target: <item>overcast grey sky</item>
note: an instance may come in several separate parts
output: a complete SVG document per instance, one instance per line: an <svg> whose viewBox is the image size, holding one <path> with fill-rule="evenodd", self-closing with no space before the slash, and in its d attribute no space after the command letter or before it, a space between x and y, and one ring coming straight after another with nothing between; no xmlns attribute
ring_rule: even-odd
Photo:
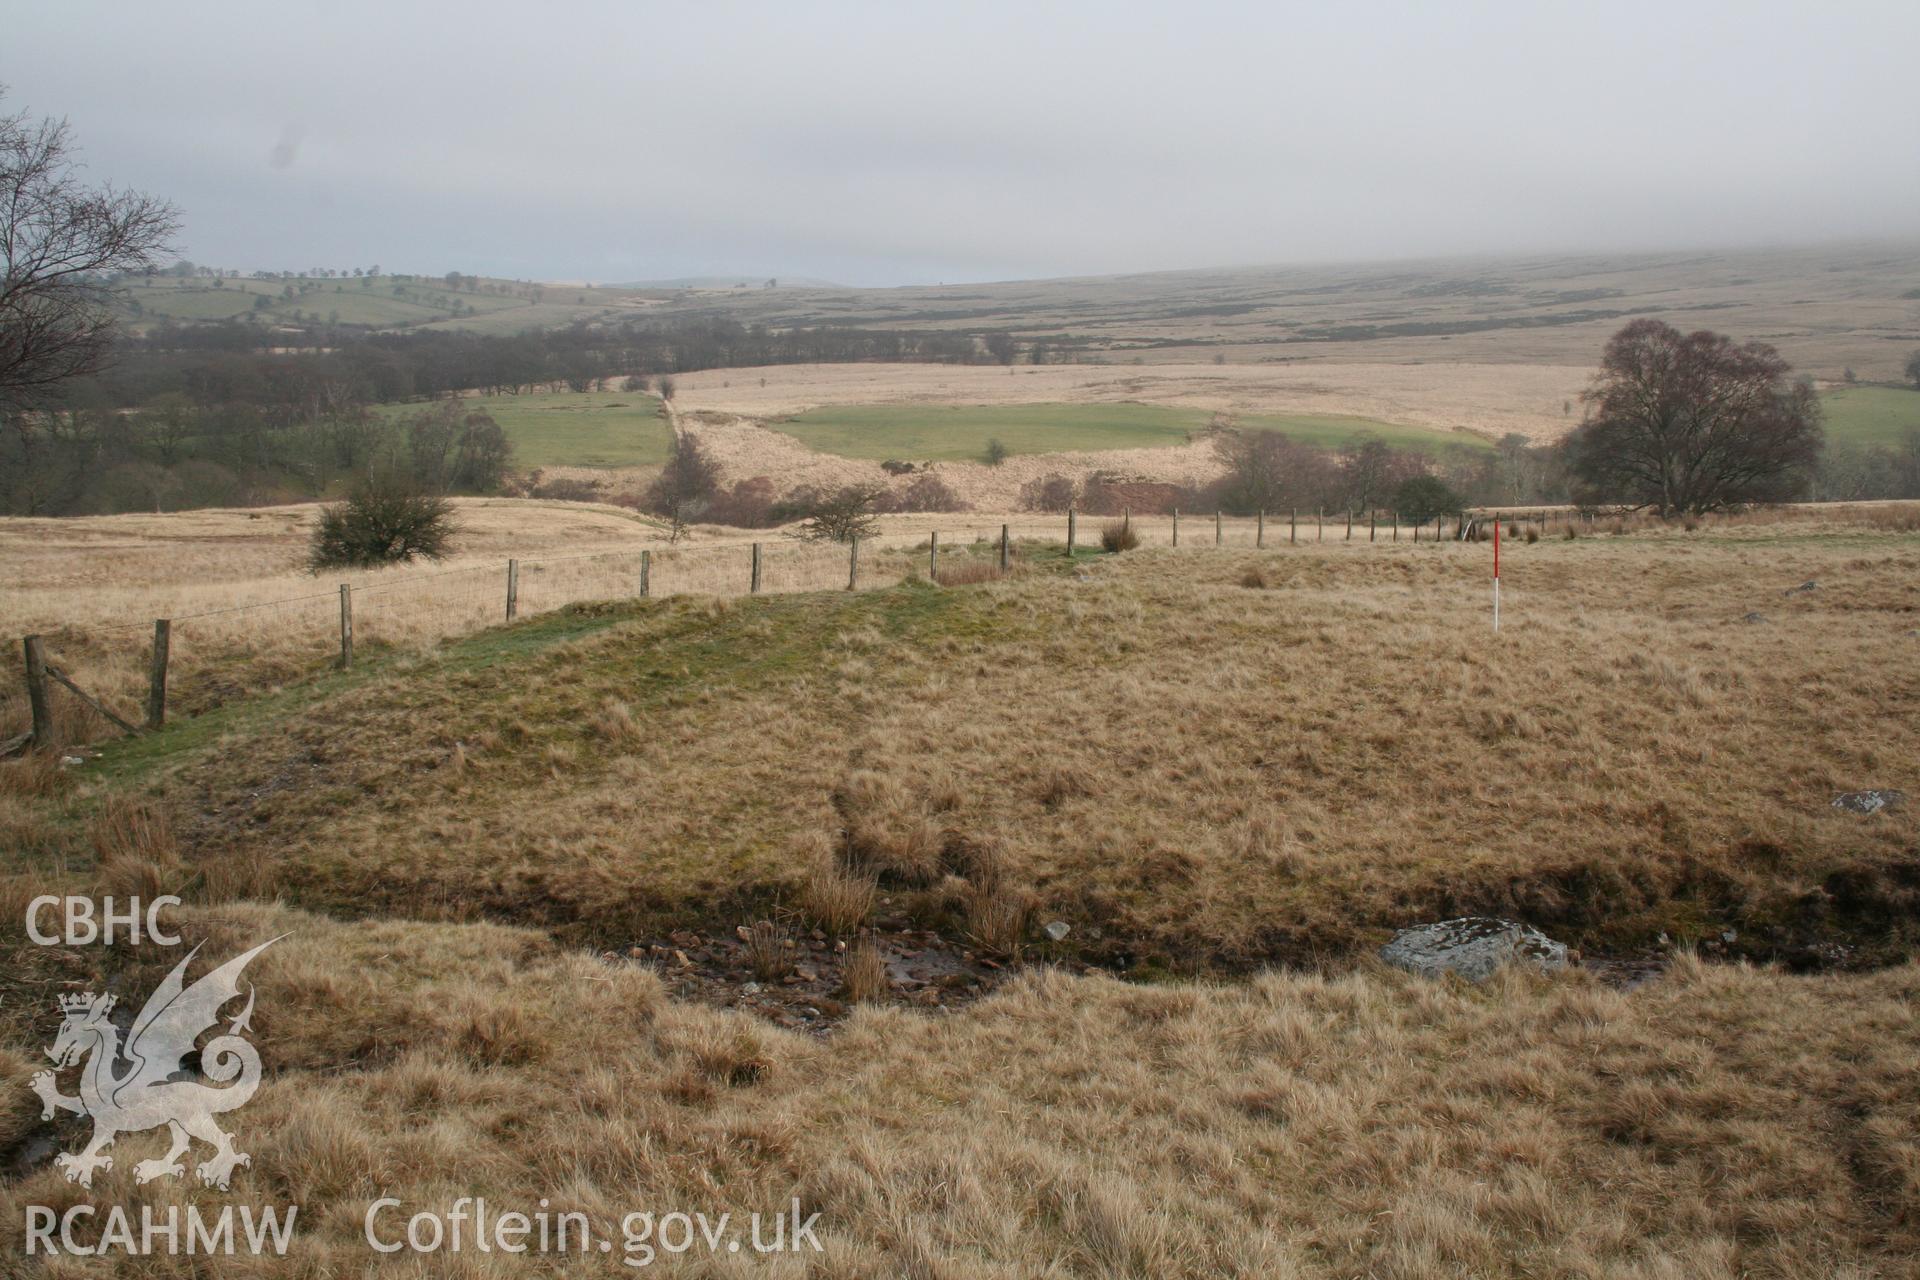
<svg viewBox="0 0 1920 1280"><path fill-rule="evenodd" d="M8 105L71 118L93 174L171 197L185 212L187 256L227 267L366 266L605 282L701 274L806 275L859 284L916 283L1470 252L1681 247L1920 235L1920 2L1896 0L1284 4L702 3L165 3L8 3L0 65Z"/></svg>

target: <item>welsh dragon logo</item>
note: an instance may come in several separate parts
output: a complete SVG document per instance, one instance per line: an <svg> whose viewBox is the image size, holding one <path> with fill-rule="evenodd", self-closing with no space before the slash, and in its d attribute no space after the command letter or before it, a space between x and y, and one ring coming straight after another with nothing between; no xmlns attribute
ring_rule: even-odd
<svg viewBox="0 0 1920 1280"><path fill-rule="evenodd" d="M76 1098L59 1093L53 1071L39 1071L29 1083L43 1102L42 1119L51 1119L58 1109L93 1119L93 1137L78 1154L63 1153L55 1160L68 1180L90 1188L95 1170L112 1170L113 1159L101 1153L118 1135L168 1126L172 1145L163 1158L140 1161L134 1168L137 1183L184 1175L182 1159L196 1138L216 1148L213 1155L197 1163L198 1178L206 1185L226 1190L234 1169L251 1163L214 1119L245 1104L256 1092L262 1070L257 1050L240 1033L247 1031L255 1000L250 986L246 1004L224 1033L209 1040L200 1051L201 1076L222 1088L203 1083L181 1065L201 1035L218 1023L221 1008L240 995L238 981L247 964L275 941L276 937L234 958L186 986L182 980L198 946L162 980L131 1024L123 1051L118 1027L108 1020L117 998L89 993L59 997L64 1019L48 1055L61 1070L85 1059Z"/></svg>

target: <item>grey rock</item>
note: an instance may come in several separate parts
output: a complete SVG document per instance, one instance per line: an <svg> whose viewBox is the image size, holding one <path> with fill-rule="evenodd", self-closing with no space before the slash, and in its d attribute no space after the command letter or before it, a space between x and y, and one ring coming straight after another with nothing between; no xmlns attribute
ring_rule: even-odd
<svg viewBox="0 0 1920 1280"><path fill-rule="evenodd" d="M1770 621L1765 615L1757 611L1751 611L1742 616L1741 621L1750 624L1765 624Z"/></svg>
<svg viewBox="0 0 1920 1280"><path fill-rule="evenodd" d="M1546 972L1564 969L1568 963L1567 947L1525 924L1489 917L1467 917L1401 930L1379 951L1383 961L1423 976L1434 977L1450 971L1474 982L1484 981L1506 962L1525 963Z"/></svg>
<svg viewBox="0 0 1920 1280"><path fill-rule="evenodd" d="M1811 593L1819 589L1817 581L1809 580L1797 586L1782 591L1782 597L1789 597Z"/></svg>
<svg viewBox="0 0 1920 1280"><path fill-rule="evenodd" d="M1063 941L1070 934L1070 927L1066 922L1054 921L1044 925L1044 932L1052 941L1057 942Z"/></svg>
<svg viewBox="0 0 1920 1280"><path fill-rule="evenodd" d="M1867 815L1900 807L1906 802L1907 797L1904 792L1892 789L1873 789L1839 794L1832 802L1832 807L1859 814Z"/></svg>

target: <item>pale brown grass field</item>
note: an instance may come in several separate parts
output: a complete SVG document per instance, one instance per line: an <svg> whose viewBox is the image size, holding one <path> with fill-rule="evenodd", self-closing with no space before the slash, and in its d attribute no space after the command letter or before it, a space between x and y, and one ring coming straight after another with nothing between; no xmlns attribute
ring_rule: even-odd
<svg viewBox="0 0 1920 1280"><path fill-rule="evenodd" d="M0 886L5 915L46 886L183 887L185 933L221 955L292 929L254 968L267 1082L238 1125L253 1158L235 1198L302 1204L298 1258L224 1265L220 1275L524 1274L497 1254L373 1264L358 1229L374 1196L435 1208L466 1194L521 1208L544 1196L613 1221L628 1209L820 1210L828 1253L811 1268L687 1258L682 1275L1171 1276L1886 1277L1920 1275L1920 1041L1912 951L1920 878L1912 810L1859 817L1829 807L1837 790L1918 786L1920 547L1901 508L1772 512L1719 526L1638 530L1510 547L1502 634L1487 633L1488 548L1460 543L1162 546L1167 522L1139 521L1144 549L1074 562L1029 542L1009 577L741 600L691 596L551 613L217 710L73 771L30 760L0 766L0 815L22 871ZM1029 967L996 995L936 1017L879 999L822 1039L668 997L644 964L599 957L658 927L746 927L794 909L846 936L882 913L1014 952L1045 919L1073 925L1066 955L1148 983ZM1595 954L1660 950L1659 938L1824 969L1809 976L1676 956L1661 977L1623 993L1580 971L1469 988L1378 970L1368 953L1396 926L1471 910L1516 915ZM22 1083L49 1034L53 994L118 978L143 991L176 957L122 948L61 960L10 935L3 1031L8 1150L44 1128ZM0 1247L18 1249L24 1204L66 1205L79 1193L40 1163L0 1187ZM180 1191L131 1183L137 1138L93 1198L168 1204ZM599 1275L606 1260L570 1258L556 1272Z"/></svg>

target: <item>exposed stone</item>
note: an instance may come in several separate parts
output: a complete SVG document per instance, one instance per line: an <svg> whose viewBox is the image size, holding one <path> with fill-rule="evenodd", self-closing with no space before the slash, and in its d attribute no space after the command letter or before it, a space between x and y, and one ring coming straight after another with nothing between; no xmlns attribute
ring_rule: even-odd
<svg viewBox="0 0 1920 1280"><path fill-rule="evenodd" d="M1475 982L1484 981L1506 962L1518 962L1546 971L1560 970L1568 965L1568 948L1527 925L1489 917L1467 917L1401 930L1381 950L1380 957L1388 963L1430 978L1449 971Z"/></svg>
<svg viewBox="0 0 1920 1280"><path fill-rule="evenodd" d="M1044 925L1044 932L1052 941L1057 942L1063 941L1070 934L1070 927L1066 922L1054 921Z"/></svg>
<svg viewBox="0 0 1920 1280"><path fill-rule="evenodd" d="M1866 815L1903 806L1907 798L1904 792L1892 789L1871 789L1839 794L1832 802L1832 807L1859 814Z"/></svg>
<svg viewBox="0 0 1920 1280"><path fill-rule="evenodd" d="M1751 611L1742 616L1741 620L1746 623L1751 624L1765 624L1770 621L1765 615L1757 611Z"/></svg>
<svg viewBox="0 0 1920 1280"><path fill-rule="evenodd" d="M1789 597L1811 593L1818 590L1818 583L1814 580L1809 580L1797 586L1787 589L1782 592L1783 597Z"/></svg>

